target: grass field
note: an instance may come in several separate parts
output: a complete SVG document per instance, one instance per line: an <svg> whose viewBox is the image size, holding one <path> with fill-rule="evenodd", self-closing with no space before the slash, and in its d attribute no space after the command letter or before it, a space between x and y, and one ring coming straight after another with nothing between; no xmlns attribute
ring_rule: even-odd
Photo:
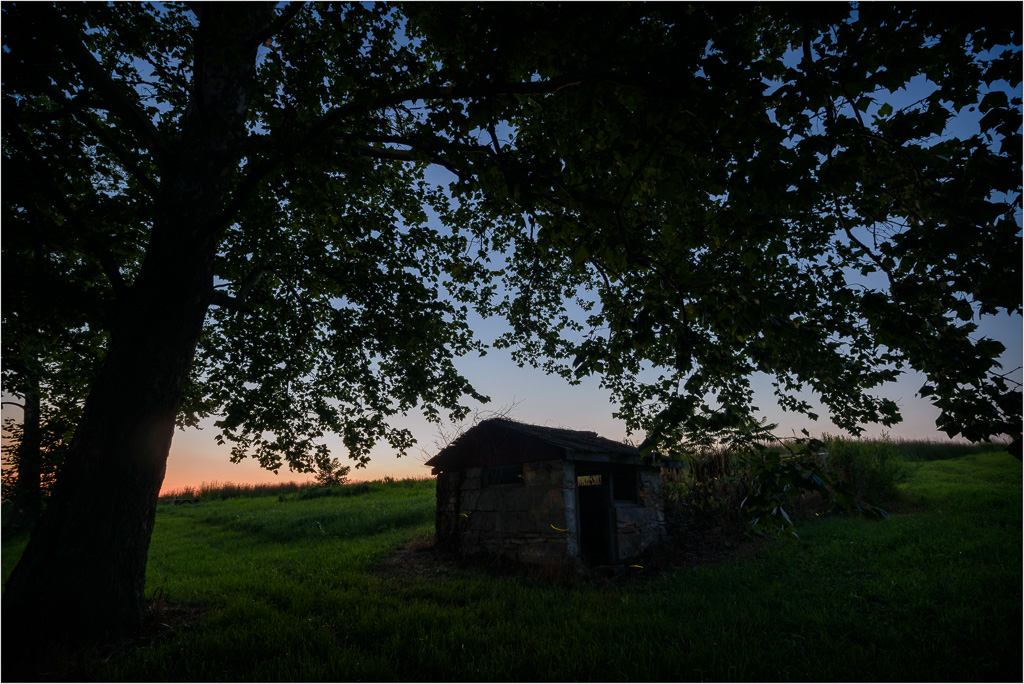
<svg viewBox="0 0 1024 684"><path fill-rule="evenodd" d="M433 526L434 493L432 481L378 483L360 488L357 495L302 498L297 494L160 507L150 555L148 587L155 600L162 595L173 632L78 663L75 678L123 681L214 680L617 681L623 680L970 681L1021 680L1022 475L1020 462L1001 451L913 461L901 504L887 522L873 523L850 517L830 517L799 523L799 541L770 543L728 560L661 572L652 578L556 584L538 577L427 563L381 565L412 539L429 537ZM12 537L2 544L5 580L26 540ZM170 620L185 607L197 612L192 621Z"/></svg>

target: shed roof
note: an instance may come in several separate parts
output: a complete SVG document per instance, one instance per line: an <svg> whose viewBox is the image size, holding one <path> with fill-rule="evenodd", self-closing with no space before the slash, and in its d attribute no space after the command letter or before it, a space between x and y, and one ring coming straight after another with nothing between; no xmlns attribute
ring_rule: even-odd
<svg viewBox="0 0 1024 684"><path fill-rule="evenodd" d="M563 459L576 460L594 460L641 465L659 465L653 457L642 457L638 449L600 436L595 432L573 430L526 424L503 418L492 418L477 424L425 463L436 473L483 465L508 465L533 461Z"/></svg>

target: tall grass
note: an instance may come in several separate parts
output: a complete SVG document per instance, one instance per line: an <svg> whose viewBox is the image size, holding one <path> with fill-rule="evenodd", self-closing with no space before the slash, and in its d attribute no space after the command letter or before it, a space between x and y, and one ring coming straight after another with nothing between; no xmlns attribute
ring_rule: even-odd
<svg viewBox="0 0 1024 684"><path fill-rule="evenodd" d="M823 440L825 448L823 452L813 456L833 481L845 484L857 498L883 507L896 501L900 498L900 486L908 479L911 470L897 449L896 445L886 437L872 440L849 440L827 436Z"/></svg>

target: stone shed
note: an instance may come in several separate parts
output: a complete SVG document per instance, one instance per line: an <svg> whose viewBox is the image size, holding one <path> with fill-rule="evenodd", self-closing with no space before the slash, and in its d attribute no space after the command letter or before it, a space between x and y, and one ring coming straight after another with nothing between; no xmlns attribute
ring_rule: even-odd
<svg viewBox="0 0 1024 684"><path fill-rule="evenodd" d="M437 477L436 535L439 547L472 555L481 554L539 566L567 566L578 570L582 564L599 565L619 562L634 557L666 533L660 488L662 464L654 456L642 457L637 448L602 438L595 433L523 424L500 417L480 422L427 462Z"/></svg>

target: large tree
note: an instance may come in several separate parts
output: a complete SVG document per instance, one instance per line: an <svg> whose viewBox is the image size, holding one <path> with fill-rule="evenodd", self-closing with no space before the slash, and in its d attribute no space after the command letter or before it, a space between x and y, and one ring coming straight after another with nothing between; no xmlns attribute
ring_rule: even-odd
<svg viewBox="0 0 1024 684"><path fill-rule="evenodd" d="M417 408L432 418L463 415L462 397L480 397L454 367L455 357L482 348L467 326L467 307L507 316L518 357L571 377L598 372L619 399L626 422L666 444L699 430L742 425L751 411L748 378L754 370L773 374L787 407L809 411L792 393L805 385L818 393L840 426L897 419L895 407L869 391L907 366L926 372L947 429L977 439L1020 430L1019 394L994 370L999 344L971 337L977 313L1020 312L1019 117L1019 34L1004 17L958 16L909 7L831 5L808 12L758 5L453 5L4 4L4 172L24 180L4 194L4 230L33 236L34 243L3 240L4 322L24 313L26 326L49 307L87 312L106 337L104 354L53 496L4 592L5 642L128 629L143 621L146 555L175 420L214 415L236 458L254 456L267 468L329 464L322 437L339 433L353 458L363 463L373 442L383 438L403 452L412 438L387 420ZM972 105L984 113L976 136L939 138L952 117ZM921 102L900 104L897 91L918 77L931 83ZM424 177L430 164L446 169L454 180L445 189Z"/></svg>

